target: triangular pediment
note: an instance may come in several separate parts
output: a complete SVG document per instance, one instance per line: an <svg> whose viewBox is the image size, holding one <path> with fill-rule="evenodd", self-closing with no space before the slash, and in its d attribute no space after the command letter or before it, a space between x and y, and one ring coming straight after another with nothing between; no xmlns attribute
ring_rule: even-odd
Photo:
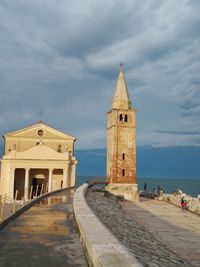
<svg viewBox="0 0 200 267"><path fill-rule="evenodd" d="M37 138L37 140L40 136L39 135L42 130L42 134L43 132L42 138L47 139L56 139L61 138L59 139L75 140L75 137L72 136L66 133L62 132L47 125L42 122L37 122L39 123L11 132L10 132L4 135L5 138L10 138L8 137L17 138Z"/></svg>
<svg viewBox="0 0 200 267"><path fill-rule="evenodd" d="M13 150L7 155L2 158L6 159L23 159L42 160L69 160L69 152L60 153L55 151L51 148L43 144L38 144L40 145L36 145L22 152L18 152L14 150Z"/></svg>

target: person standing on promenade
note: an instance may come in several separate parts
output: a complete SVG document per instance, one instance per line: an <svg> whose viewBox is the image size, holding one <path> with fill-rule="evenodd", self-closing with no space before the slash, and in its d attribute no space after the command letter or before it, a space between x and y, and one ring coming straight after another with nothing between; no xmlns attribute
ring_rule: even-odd
<svg viewBox="0 0 200 267"><path fill-rule="evenodd" d="M160 195L162 195L164 190L162 186L160 186Z"/></svg>
<svg viewBox="0 0 200 267"><path fill-rule="evenodd" d="M144 189L145 193L147 190L147 185L148 184L144 183Z"/></svg>
<svg viewBox="0 0 200 267"><path fill-rule="evenodd" d="M181 200L181 205L182 209L186 209L186 203L184 199L184 197L182 197Z"/></svg>

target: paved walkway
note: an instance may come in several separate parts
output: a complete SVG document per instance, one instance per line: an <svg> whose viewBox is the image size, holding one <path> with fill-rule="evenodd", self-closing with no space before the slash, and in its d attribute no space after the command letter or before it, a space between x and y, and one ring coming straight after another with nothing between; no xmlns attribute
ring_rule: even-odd
<svg viewBox="0 0 200 267"><path fill-rule="evenodd" d="M80 266L84 267L88 266L86 262L82 248L79 241L79 235L75 226L72 203L73 190L68 190L66 191L49 197L41 201L41 203L36 205L21 215L0 231L0 266L9 266L33 267L37 266L60 267L80 267Z"/></svg>
<svg viewBox="0 0 200 267"><path fill-rule="evenodd" d="M136 204L129 202L122 202L121 204L124 209L134 221L143 226L146 230L154 235L161 243L165 245L173 251L182 258L188 261L197 266L200 266L200 216L191 213L191 212L180 209L180 208L168 203L156 200L141 199L141 202Z"/></svg>
<svg viewBox="0 0 200 267"><path fill-rule="evenodd" d="M189 230L185 230L173 224L171 224L162 217L162 214L165 214L165 217L172 216L172 221L182 211L175 207L174 207L167 203L161 202L157 202L157 207L152 200L136 204L129 202L118 202L115 197L106 198L103 193L90 191L87 196L88 203L92 209L100 219L113 233L136 257L145 267L150 266L154 267L158 266L167 267L200 266L200 263L198 259L198 251L193 252L194 258L188 258L188 252L185 256L180 252L184 245L184 240L181 241L182 245L178 251L179 245L177 243L176 250L167 242L174 241L176 231L180 231L180 236L187 239L187 234L191 234ZM193 245L189 251L189 253L195 249L197 249L197 245L200 240L200 235L196 232L192 232L192 237L191 242ZM188 220L190 222L189 217L192 218L190 224L195 221L194 225L198 229L198 221L199 217L190 213L183 213L183 217L188 216ZM169 209L174 209L178 211L170 215L167 208L170 205ZM172 234L168 235L171 230Z"/></svg>

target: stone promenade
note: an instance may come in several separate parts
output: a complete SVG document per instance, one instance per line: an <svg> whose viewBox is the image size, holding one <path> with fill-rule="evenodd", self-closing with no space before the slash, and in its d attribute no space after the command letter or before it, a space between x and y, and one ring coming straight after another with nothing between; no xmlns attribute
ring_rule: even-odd
<svg viewBox="0 0 200 267"><path fill-rule="evenodd" d="M87 199L88 203L95 213L102 221L113 233L136 257L144 266L164 266L168 267L183 266L200 266L200 217L187 211L183 211L179 208L167 203L155 200L148 200L142 199L141 203L134 203L126 201L122 202L118 202L115 197L111 198L104 197L104 193L88 191Z"/></svg>
<svg viewBox="0 0 200 267"><path fill-rule="evenodd" d="M182 258L192 263L193 265L200 266L200 216L184 210L171 204L162 201L146 199L141 199L140 203L135 204L128 202L121 202L121 205L125 211L129 214L130 218L139 224L143 226L146 230L154 235L161 243L165 245Z"/></svg>
<svg viewBox="0 0 200 267"><path fill-rule="evenodd" d="M68 190L52 195L44 199L39 203L20 215L19 217L12 221L0 231L0 266L5 266L9 267L13 266L28 267L59 267L86 267L88 266L80 243L79 236L74 219L72 202L74 193L73 190Z"/></svg>

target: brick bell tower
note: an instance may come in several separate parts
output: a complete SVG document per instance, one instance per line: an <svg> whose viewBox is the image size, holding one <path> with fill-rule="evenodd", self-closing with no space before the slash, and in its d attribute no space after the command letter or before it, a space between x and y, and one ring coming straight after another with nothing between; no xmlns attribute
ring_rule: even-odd
<svg viewBox="0 0 200 267"><path fill-rule="evenodd" d="M138 194L138 190L136 182L136 110L132 108L132 104L129 96L127 87L122 67L122 63L120 66L120 71L116 87L114 96L112 100L112 106L111 110L107 114L108 119L107 132L107 182L110 183L106 186L106 190L116 195L123 195L125 199L134 201L139 199Z"/></svg>

